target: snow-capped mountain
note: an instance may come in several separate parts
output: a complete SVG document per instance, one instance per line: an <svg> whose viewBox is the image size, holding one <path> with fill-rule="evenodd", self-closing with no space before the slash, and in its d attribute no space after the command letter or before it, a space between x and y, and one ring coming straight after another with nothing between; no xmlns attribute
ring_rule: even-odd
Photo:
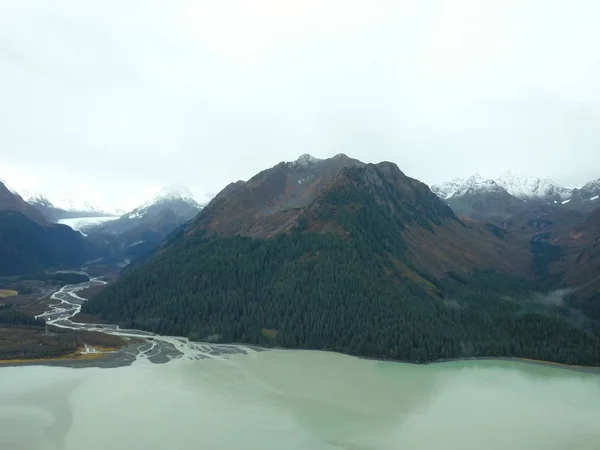
<svg viewBox="0 0 600 450"><path fill-rule="evenodd" d="M470 217L477 220L493 220L501 223L520 208L523 201L513 196L503 187L493 180L483 178L478 173L466 179L454 179L449 182L432 187L432 191L445 200L448 205L453 209L456 214Z"/></svg>
<svg viewBox="0 0 600 450"><path fill-rule="evenodd" d="M291 167L307 167L311 165L316 164L322 161L322 159L316 158L309 154L303 154L295 161L290 162L287 164Z"/></svg>
<svg viewBox="0 0 600 450"><path fill-rule="evenodd" d="M468 216L477 220L494 221L501 223L516 214L523 214L543 208L545 212L550 208L587 212L600 207L600 179L588 183L580 188L573 188L567 187L548 179L528 176L521 176L508 172L495 180L485 179L477 174L465 179L458 178L431 187L432 191L447 202L457 214Z"/></svg>
<svg viewBox="0 0 600 450"><path fill-rule="evenodd" d="M551 180L542 178L527 176L519 176L511 172L507 172L495 180L496 183L503 187L512 195L521 199L544 199L562 201L570 198L572 194L573 189L561 185Z"/></svg>
<svg viewBox="0 0 600 450"><path fill-rule="evenodd" d="M190 190L185 185L172 185L164 187L151 198L135 210L147 208L153 205L175 201L183 201L195 206L199 206Z"/></svg>
<svg viewBox="0 0 600 450"><path fill-rule="evenodd" d="M480 174L476 174L466 179L455 178L447 182L432 186L431 190L441 198L446 200L454 196L455 197L487 193L507 193L506 189L495 181L488 179L484 179Z"/></svg>
<svg viewBox="0 0 600 450"><path fill-rule="evenodd" d="M82 229L90 239L100 240L109 239L113 241L117 247L118 255L132 260L154 249L173 231L196 216L203 207L197 203L192 194L185 186L176 185L164 188L151 198L136 208L114 220L110 220L97 225L88 226Z"/></svg>
<svg viewBox="0 0 600 450"><path fill-rule="evenodd" d="M528 176L520 176L510 172L508 172L494 180L489 179L485 179L478 174L465 179L458 178L436 185L432 186L432 191L442 199L447 199L455 195L464 195L470 193L492 191L502 188L511 195L522 200L533 200L535 199L557 201L563 201L569 199L572 195L573 189L561 185L548 179Z"/></svg>
<svg viewBox="0 0 600 450"><path fill-rule="evenodd" d="M195 216L202 208L196 201L188 188L181 185L173 185L164 188L147 201L132 210L122 215L117 219L106 222L94 228L94 232L99 232L117 235L130 232L137 229L151 229L165 235L181 224Z"/></svg>
<svg viewBox="0 0 600 450"><path fill-rule="evenodd" d="M600 208L600 178L589 182L580 188L574 189L569 204L572 207L587 211L598 208Z"/></svg>
<svg viewBox="0 0 600 450"><path fill-rule="evenodd" d="M432 185L431 189L436 195L442 199L447 199L451 197L462 187L466 180L462 178L455 178L451 180L437 185Z"/></svg>
<svg viewBox="0 0 600 450"><path fill-rule="evenodd" d="M461 185L460 185L453 194L453 196L461 196L478 194L483 193L500 193L504 194L506 190L496 182L492 180L485 179L478 174L476 174L466 179Z"/></svg>
<svg viewBox="0 0 600 450"><path fill-rule="evenodd" d="M52 202L47 198L41 194L37 193L22 192L21 195L30 205L35 206L39 206L49 208L55 208Z"/></svg>
<svg viewBox="0 0 600 450"><path fill-rule="evenodd" d="M51 198L41 193L24 189L18 193L25 201L39 210L50 220L55 222L63 219L79 217L91 217L116 216L123 212L113 208L100 206L84 200L80 200L64 197L60 198Z"/></svg>

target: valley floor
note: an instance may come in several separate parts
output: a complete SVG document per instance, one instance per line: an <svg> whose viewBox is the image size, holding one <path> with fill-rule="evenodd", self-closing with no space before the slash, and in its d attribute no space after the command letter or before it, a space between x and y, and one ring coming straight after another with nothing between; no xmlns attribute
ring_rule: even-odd
<svg viewBox="0 0 600 450"><path fill-rule="evenodd" d="M0 310L11 313L3 320L0 315L0 366L10 365L50 364L68 365L75 364L89 366L91 361L116 359L112 354L126 344L125 340L102 333L86 331L60 329L50 326L44 326L42 321L36 321L35 317L47 311L55 301L50 297L59 287L53 284L37 280L25 280L18 283L23 292L11 291L12 296L0 296ZM2 290L5 294L9 290Z"/></svg>

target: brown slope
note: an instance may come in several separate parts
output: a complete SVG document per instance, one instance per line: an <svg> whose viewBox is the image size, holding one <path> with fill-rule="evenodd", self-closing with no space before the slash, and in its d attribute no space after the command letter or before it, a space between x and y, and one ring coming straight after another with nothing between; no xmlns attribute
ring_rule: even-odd
<svg viewBox="0 0 600 450"><path fill-rule="evenodd" d="M391 231L400 235L407 248L405 259L417 268L438 278L444 278L448 272L467 273L474 269L490 269L525 277L531 277L529 265L531 256L526 240L513 236L509 233L489 224L483 224L467 219L461 220L452 212L451 208L442 201L423 183L407 176L393 163L384 162L345 170L329 185L318 199L311 205L311 209L323 208L324 199L333 191L339 190L357 193L366 192L392 217L396 229ZM346 209L357 213L366 206L359 201L345 204Z"/></svg>
<svg viewBox="0 0 600 450"><path fill-rule="evenodd" d="M457 214L467 216L475 220L493 223L503 226L507 220L529 206L521 200L511 195L504 188L499 188L498 190L481 192L468 192L461 195L457 195L445 200Z"/></svg>
<svg viewBox="0 0 600 450"><path fill-rule="evenodd" d="M44 225L48 223L41 212L26 202L18 195L13 193L0 181L0 211L16 211L20 212L30 219L41 225Z"/></svg>
<svg viewBox="0 0 600 450"><path fill-rule="evenodd" d="M600 209L596 209L587 215L580 225L568 233L564 233L556 240L563 245L564 253L564 260L554 265L553 270L559 273L564 273L563 284L570 287L574 288L571 301L572 305L580 309L588 316L600 320Z"/></svg>
<svg viewBox="0 0 600 450"><path fill-rule="evenodd" d="M561 232L553 241L565 248L565 256L561 268L566 271L565 278L565 283L571 286L578 287L585 287L585 290L599 292L600 290L600 209L597 209L586 215L583 221L573 229L568 232Z"/></svg>
<svg viewBox="0 0 600 450"><path fill-rule="evenodd" d="M465 226L446 220L439 226L433 225L433 232L428 231L421 227L410 227L404 234L411 250L411 258L419 265L439 277L445 277L449 272L462 273L467 273L474 269L489 270L495 270L517 276L529 278L533 276L530 268L531 254L526 241L508 233L502 233L498 228L492 228L478 222L462 221Z"/></svg>
<svg viewBox="0 0 600 450"><path fill-rule="evenodd" d="M271 168L261 172L246 182L239 182L230 184L214 198L201 213L191 226L189 232L199 229L223 235L239 234L257 237L267 237L292 226L302 208L308 205L323 188L344 168L364 164L359 161L340 154L331 158L313 162L309 160L288 163L282 162Z"/></svg>
<svg viewBox="0 0 600 450"><path fill-rule="evenodd" d="M425 184L402 173L394 163L366 164L342 155L313 164L282 163L260 173L247 182L229 185L202 211L188 228L186 234L202 230L211 234L230 235L237 234L263 238L298 229L299 220L306 221L304 232L337 233L352 239L354 235L377 235L383 248L393 254L392 248L403 247L402 256L391 256L404 275L421 279L421 275L436 278L446 277L449 272L467 273L475 269L490 269L521 276L530 277L530 254L527 239L519 239L496 227L458 218ZM379 213L357 225L364 217Z"/></svg>
<svg viewBox="0 0 600 450"><path fill-rule="evenodd" d="M558 235L562 235L570 233L573 229L580 225L585 218L585 214L570 208L566 208L562 205L552 205L529 202L523 210L511 217L506 222L506 228L513 232L520 234L526 237L532 237L540 233L547 232L551 232Z"/></svg>

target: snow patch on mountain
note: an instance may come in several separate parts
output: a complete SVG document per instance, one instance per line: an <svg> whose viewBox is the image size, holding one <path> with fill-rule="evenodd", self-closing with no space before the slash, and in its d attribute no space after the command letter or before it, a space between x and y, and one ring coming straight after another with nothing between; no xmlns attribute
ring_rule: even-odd
<svg viewBox="0 0 600 450"><path fill-rule="evenodd" d="M483 178L480 174L477 174L465 179L456 178L450 181L437 185L431 187L432 191L442 199L448 199L454 196L458 197L460 196L487 193L506 193L505 189L493 180Z"/></svg>
<svg viewBox="0 0 600 450"><path fill-rule="evenodd" d="M54 205L48 198L41 194L27 191L22 191L21 196L25 201L33 206L44 206L50 208L54 208Z"/></svg>
<svg viewBox="0 0 600 450"><path fill-rule="evenodd" d="M475 174L467 179L454 194L456 196L462 196L470 194L486 193L499 192L504 192L505 190L493 180L485 179L478 174Z"/></svg>
<svg viewBox="0 0 600 450"><path fill-rule="evenodd" d="M461 178L455 178L451 180L437 185L431 186L431 190L439 197L443 199L447 199L453 196L462 186L465 182L465 179Z"/></svg>

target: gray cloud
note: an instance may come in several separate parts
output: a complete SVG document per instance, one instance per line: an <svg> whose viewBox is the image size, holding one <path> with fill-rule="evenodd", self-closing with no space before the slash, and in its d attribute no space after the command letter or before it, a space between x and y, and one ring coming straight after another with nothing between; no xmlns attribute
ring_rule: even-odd
<svg viewBox="0 0 600 450"><path fill-rule="evenodd" d="M98 2L23 0L3 4L0 13L0 146L2 164L0 175L16 187L28 187L54 194L67 193L131 206L164 184L185 183L202 199L205 193L218 191L231 180L246 179L264 168L307 152L323 158L341 151L368 162L391 159L407 174L430 183L478 172L491 178L507 170L549 177L574 185L600 176L594 167L600 153L600 55L595 47L599 39L600 5L592 0L574 3L512 0L490 4L476 0L356 2L338 1L277 2L269 0L223 2L138 0Z"/></svg>

